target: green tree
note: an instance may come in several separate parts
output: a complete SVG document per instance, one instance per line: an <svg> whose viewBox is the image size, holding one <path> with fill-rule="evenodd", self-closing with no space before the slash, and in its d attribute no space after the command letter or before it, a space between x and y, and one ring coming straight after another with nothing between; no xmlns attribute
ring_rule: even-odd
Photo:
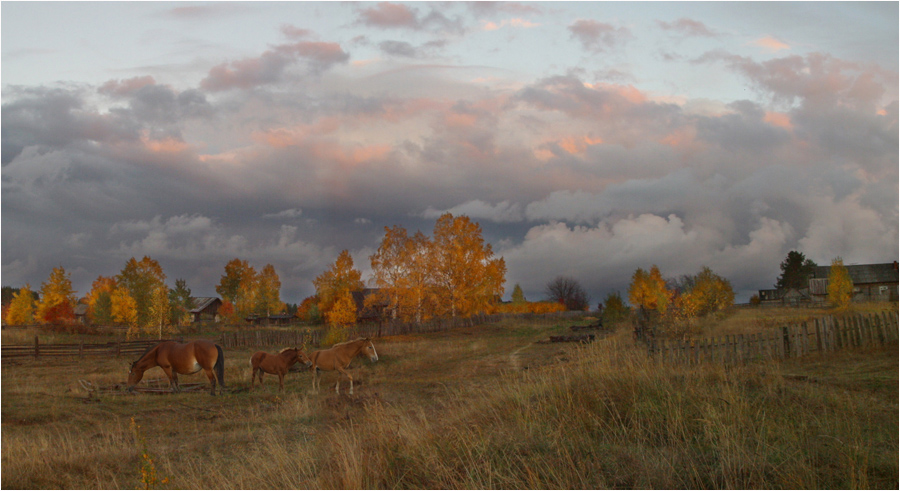
<svg viewBox="0 0 900 491"><path fill-rule="evenodd" d="M619 292L615 291L608 294L604 301L604 308L602 314L602 321L605 326L610 326L615 323L623 320L627 318L629 310L625 304Z"/></svg>
<svg viewBox="0 0 900 491"><path fill-rule="evenodd" d="M526 302L525 296L521 287L517 282L513 288L511 296L511 300L513 304L522 304Z"/></svg>
<svg viewBox="0 0 900 491"><path fill-rule="evenodd" d="M188 325L192 321L190 312L194 307L191 295L191 289L187 287L185 279L176 279L174 288L169 291L170 316L169 320L170 324L178 326Z"/></svg>
<svg viewBox="0 0 900 491"><path fill-rule="evenodd" d="M817 267L816 263L808 259L801 253L797 251L790 251L785 259L780 266L782 273L775 285L776 288L784 290L789 289L799 289L808 288L809 284L809 279L812 275Z"/></svg>
<svg viewBox="0 0 900 491"><path fill-rule="evenodd" d="M828 279L828 301L833 307L839 311L845 311L849 309L851 305L854 285L847 269L844 265L841 257L837 257L832 262Z"/></svg>
<svg viewBox="0 0 900 491"><path fill-rule="evenodd" d="M155 325L151 310L154 296L160 287L165 287L165 281L166 277L160 264L149 257L144 256L141 261L131 258L116 278L119 287L125 288L135 303L136 311L136 324L140 326L151 326Z"/></svg>

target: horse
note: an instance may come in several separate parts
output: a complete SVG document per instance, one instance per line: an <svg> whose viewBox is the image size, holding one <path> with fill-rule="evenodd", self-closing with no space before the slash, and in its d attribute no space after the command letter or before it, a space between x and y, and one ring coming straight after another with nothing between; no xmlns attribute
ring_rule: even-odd
<svg viewBox="0 0 900 491"><path fill-rule="evenodd" d="M336 344L330 348L313 352L310 356L313 373L313 393L317 393L319 385L317 368L323 370L335 370L347 376L350 381L350 388L349 393L353 395L353 377L345 370L356 356L364 354L373 362L377 361L378 357L373 344L369 338L359 338L355 340ZM340 375L334 390L339 394Z"/></svg>
<svg viewBox="0 0 900 491"><path fill-rule="evenodd" d="M150 348L136 361L132 363L128 378L127 390L133 391L135 386L142 378L145 371L156 366L162 367L168 378L173 392L180 392L177 374L192 374L204 370L210 382L212 395L216 394L216 378L221 387L225 388L224 373L224 366L225 358L221 346L207 340L198 340L186 343L181 343L174 341L164 341Z"/></svg>
<svg viewBox="0 0 900 491"><path fill-rule="evenodd" d="M290 367L298 362L303 362L308 367L312 365L312 361L299 349L295 347L291 348L284 348L276 355L270 354L262 351L254 353L250 360L252 370L251 379L251 389L253 388L257 373L261 386L263 383L263 374L266 373L277 375L279 379L279 390L283 392L284 388L283 383L284 377Z"/></svg>

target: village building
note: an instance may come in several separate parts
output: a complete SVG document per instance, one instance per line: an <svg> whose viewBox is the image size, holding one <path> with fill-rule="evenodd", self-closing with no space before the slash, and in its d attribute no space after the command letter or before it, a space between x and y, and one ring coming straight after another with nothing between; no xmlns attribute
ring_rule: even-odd
<svg viewBox="0 0 900 491"><path fill-rule="evenodd" d="M221 307L222 303L221 299L214 297L190 297L193 307L190 311L192 323L205 322L219 322L218 309Z"/></svg>

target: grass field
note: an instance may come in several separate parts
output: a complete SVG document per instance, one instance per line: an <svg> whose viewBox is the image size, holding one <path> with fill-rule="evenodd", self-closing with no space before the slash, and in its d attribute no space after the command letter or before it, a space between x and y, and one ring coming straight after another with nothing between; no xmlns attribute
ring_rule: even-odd
<svg viewBox="0 0 900 491"><path fill-rule="evenodd" d="M631 343L627 328L587 346L535 343L567 328L506 322L449 332L378 339L379 362L354 361L355 394L348 397L346 380L339 396L326 388L336 377L326 372L319 395L310 395L311 373L289 373L284 394L278 394L276 377L269 376L265 387L249 391L251 351L226 350L226 380L232 392L213 397L207 393L106 395L89 400L78 379L105 385L124 381L130 360L122 358L3 363L2 372L2 488L610 488L898 488L898 345L883 348L747 366L660 366ZM780 313L738 309L719 328L734 330L753 322L770 323L798 314L794 309ZM200 374L180 377L181 383L206 382ZM144 377L163 377L160 369L152 369Z"/></svg>

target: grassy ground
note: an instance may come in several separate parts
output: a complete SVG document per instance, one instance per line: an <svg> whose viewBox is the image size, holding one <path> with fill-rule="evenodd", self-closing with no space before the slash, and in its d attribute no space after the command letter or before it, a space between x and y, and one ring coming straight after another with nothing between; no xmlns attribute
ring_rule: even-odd
<svg viewBox="0 0 900 491"><path fill-rule="evenodd" d="M509 488L898 488L898 345L880 349L768 364L686 367L659 366L633 345L626 330L587 346L536 343L568 327L506 323L442 333L378 339L379 362L354 361L355 395L333 393L334 374L326 374L319 395L310 394L311 373L289 373L283 395L272 376L264 388L249 391L251 351L227 350L226 380L233 391L213 398L206 393L113 395L88 400L79 378L103 385L124 381L130 360L112 358L13 364L4 361L2 372L2 488ZM181 383L206 381L203 375L181 377ZM145 377L162 377L156 368Z"/></svg>

